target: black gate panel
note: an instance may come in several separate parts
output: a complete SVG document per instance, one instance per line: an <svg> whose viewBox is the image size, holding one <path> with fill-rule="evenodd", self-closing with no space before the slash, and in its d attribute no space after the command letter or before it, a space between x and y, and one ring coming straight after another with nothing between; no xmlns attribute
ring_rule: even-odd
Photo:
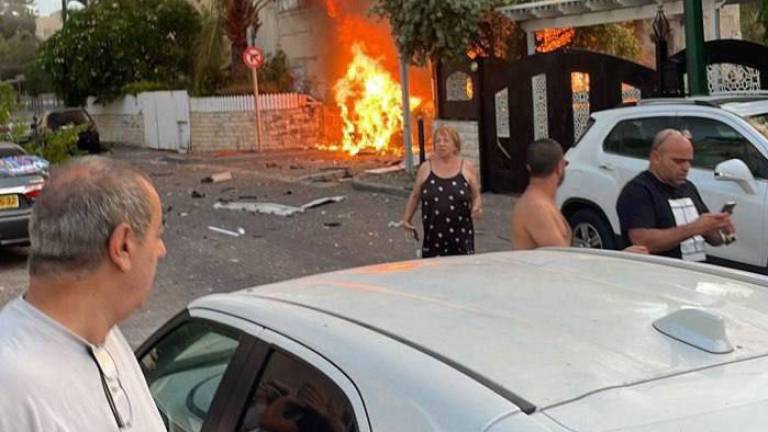
<svg viewBox="0 0 768 432"><path fill-rule="evenodd" d="M638 89L643 97L651 96L656 83L655 70L611 56L580 50L569 50L531 56L512 63L497 59L488 59L480 64L481 106L481 162L486 173L483 180L485 188L497 192L522 192L528 184L528 175L525 163L527 147L535 138L535 125L533 77L546 76L546 100L547 136L560 142L566 150L574 144L574 105L571 73L578 72L589 75L589 86L588 99L590 112L615 107L622 103L622 83ZM497 110L497 95L503 95L504 90L508 92L506 116L509 123L509 137L498 137Z"/></svg>
<svg viewBox="0 0 768 432"><path fill-rule="evenodd" d="M758 70L760 74L760 89L768 89L768 46L742 40L734 40L722 39L707 41L704 45L705 65L718 64L731 64L745 66ZM683 77L687 70L686 50L682 50L670 57L664 65L665 80L674 83L674 88L666 90L669 92L684 95L684 81ZM667 75L671 80L666 79Z"/></svg>

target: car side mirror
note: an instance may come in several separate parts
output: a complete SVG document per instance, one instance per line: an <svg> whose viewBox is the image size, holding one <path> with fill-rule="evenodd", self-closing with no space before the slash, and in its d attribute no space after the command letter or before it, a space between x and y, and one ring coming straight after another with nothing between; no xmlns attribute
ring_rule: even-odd
<svg viewBox="0 0 768 432"><path fill-rule="evenodd" d="M741 159L731 159L720 163L715 167L714 176L717 181L732 181L738 183L747 194L755 194L757 189L756 181L747 165Z"/></svg>

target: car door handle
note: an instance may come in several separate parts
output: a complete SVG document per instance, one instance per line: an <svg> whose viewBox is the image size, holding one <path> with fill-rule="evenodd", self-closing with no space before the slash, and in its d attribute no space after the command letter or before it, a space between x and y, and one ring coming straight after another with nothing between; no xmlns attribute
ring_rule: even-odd
<svg viewBox="0 0 768 432"><path fill-rule="evenodd" d="M602 163L598 166L602 169L608 171L614 171L616 170L615 166L609 163Z"/></svg>

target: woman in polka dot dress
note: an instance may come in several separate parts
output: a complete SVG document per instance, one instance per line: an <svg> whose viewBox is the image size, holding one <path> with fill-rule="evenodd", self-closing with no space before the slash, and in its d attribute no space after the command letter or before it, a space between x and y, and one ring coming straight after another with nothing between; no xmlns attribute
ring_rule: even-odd
<svg viewBox="0 0 768 432"><path fill-rule="evenodd" d="M420 201L424 234L422 248L422 258L440 256L474 254L474 235L473 218L479 217L482 211L482 199L476 171L473 165L460 157L461 142L458 133L453 128L441 127L434 132L434 151L428 162L421 165L418 171L413 190L407 202L403 219L403 226L407 231L414 232L416 228L410 223Z"/></svg>

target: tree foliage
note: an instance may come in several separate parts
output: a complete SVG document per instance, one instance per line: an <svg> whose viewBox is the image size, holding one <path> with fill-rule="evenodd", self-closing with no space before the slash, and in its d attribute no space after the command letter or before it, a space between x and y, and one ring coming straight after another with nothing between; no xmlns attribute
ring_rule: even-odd
<svg viewBox="0 0 768 432"><path fill-rule="evenodd" d="M35 16L32 10L34 4L33 0L0 0L0 38L8 39L17 34L24 33L34 35L36 27L35 22Z"/></svg>
<svg viewBox="0 0 768 432"><path fill-rule="evenodd" d="M201 8L201 29L195 42L195 52L191 90L192 94L199 96L205 96L213 94L223 81L224 77L222 68L225 63L223 5L214 1L206 8Z"/></svg>
<svg viewBox="0 0 768 432"><path fill-rule="evenodd" d="M762 31L757 31L762 37L762 42L768 45L768 0L762 0L760 3L760 9L757 21L758 21ZM740 5L741 8L745 5Z"/></svg>
<svg viewBox="0 0 768 432"><path fill-rule="evenodd" d="M11 79L23 73L25 68L33 60L39 43L35 37L35 16L30 8L32 0L0 0L0 80Z"/></svg>
<svg viewBox="0 0 768 432"><path fill-rule="evenodd" d="M460 57L466 53L469 48L478 42L480 31L480 25L496 3L494 0L375 0L371 12L376 16L389 21L395 42L400 52L414 65L424 65L427 61L446 60Z"/></svg>
<svg viewBox="0 0 768 432"><path fill-rule="evenodd" d="M224 4L224 16L223 14L225 32L231 43L230 55L231 53L230 72L231 78L236 79L245 75L247 71L240 58L241 55L247 46L247 30L249 26L257 24L259 11L256 4L250 0L221 0ZM271 0L260 0L258 3L266 4Z"/></svg>
<svg viewBox="0 0 768 432"><path fill-rule="evenodd" d="M13 88L9 85L0 83L0 125L4 125L9 122L13 113L18 109L17 103L16 94Z"/></svg>
<svg viewBox="0 0 768 432"><path fill-rule="evenodd" d="M71 12L65 27L42 45L39 54L39 59L43 69L50 77L55 91L69 105L80 105L91 95L106 102L120 96L125 85L137 81L176 83L181 86L188 83L194 56L194 43L200 29L200 17L196 10L184 0L103 0L91 4L83 10Z"/></svg>
<svg viewBox="0 0 768 432"><path fill-rule="evenodd" d="M633 61L637 61L641 52L640 44L635 35L631 26L627 24L618 23L614 24L605 24L581 28L577 28L575 36L571 46L575 48L580 48L611 55Z"/></svg>

